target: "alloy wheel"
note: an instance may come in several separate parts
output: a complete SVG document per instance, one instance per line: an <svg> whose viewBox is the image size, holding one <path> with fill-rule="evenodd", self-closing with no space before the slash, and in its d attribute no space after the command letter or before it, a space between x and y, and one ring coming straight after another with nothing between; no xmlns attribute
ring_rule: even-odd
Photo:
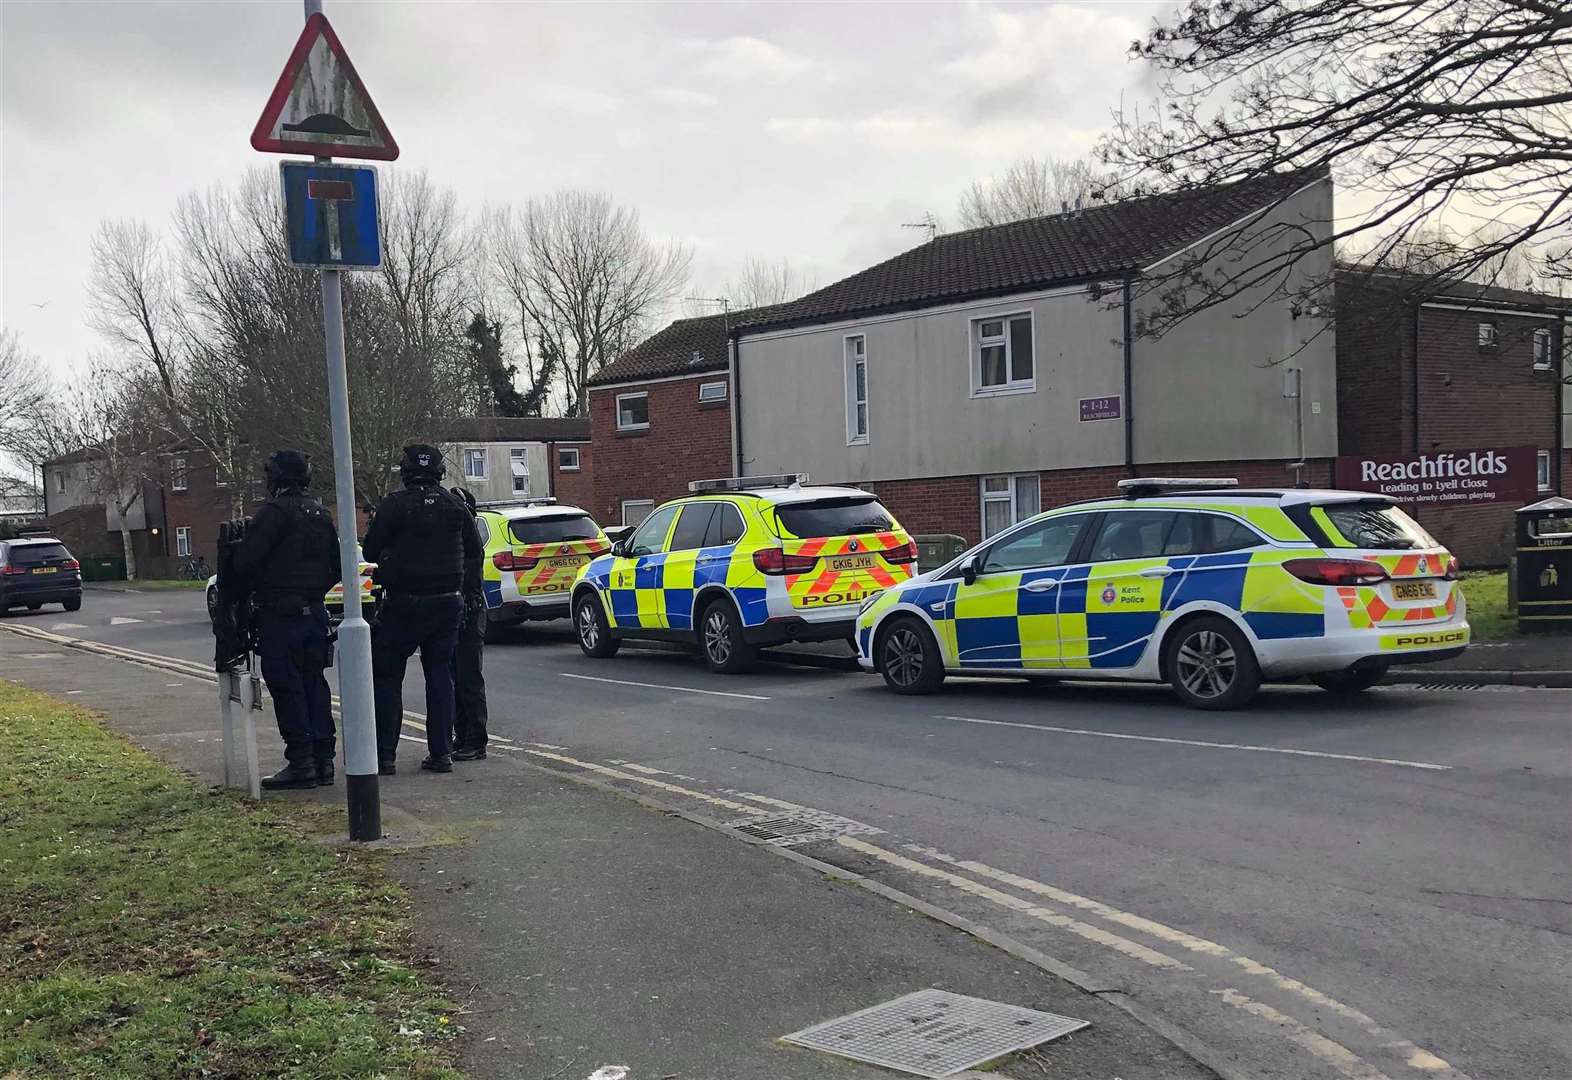
<svg viewBox="0 0 1572 1080"><path fill-rule="evenodd" d="M595 615L588 603L580 605L578 623L581 640L585 647L592 650L597 646L599 639L599 633Z"/></svg>
<svg viewBox="0 0 1572 1080"><path fill-rule="evenodd" d="M884 653L884 665L892 680L902 686L911 686L921 678L924 664L924 652L923 643L914 629L901 627L891 632L886 641Z"/></svg>
<svg viewBox="0 0 1572 1080"><path fill-rule="evenodd" d="M705 647L709 659L717 666L725 665L729 661L732 651L728 622L725 612L720 607L711 611L706 618L704 627Z"/></svg>
<svg viewBox="0 0 1572 1080"><path fill-rule="evenodd" d="M1223 635L1213 630L1202 630L1187 637L1178 648L1174 661L1181 681L1187 690L1198 698L1209 700L1219 698L1228 692L1236 678L1238 662L1234 649Z"/></svg>

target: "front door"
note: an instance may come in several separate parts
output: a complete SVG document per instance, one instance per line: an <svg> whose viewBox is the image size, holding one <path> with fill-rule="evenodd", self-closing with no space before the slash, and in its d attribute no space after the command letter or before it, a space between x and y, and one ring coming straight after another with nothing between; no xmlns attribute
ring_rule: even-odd
<svg viewBox="0 0 1572 1080"><path fill-rule="evenodd" d="M662 590L667 539L678 512L679 506L665 506L648 516L629 538L624 555L616 559L610 573L610 595L614 625L624 628L658 629L664 627L664 601Z"/></svg>
<svg viewBox="0 0 1572 1080"><path fill-rule="evenodd" d="M693 630L693 605L697 564L719 505L714 502L696 502L683 505L668 544L661 580L661 609L664 627L671 629Z"/></svg>
<svg viewBox="0 0 1572 1080"><path fill-rule="evenodd" d="M1058 592L1066 571L1065 565L1091 515L1082 513L1038 519L1004 535L976 556L977 576L973 583L958 583L954 608L957 662L959 667L1044 669L1061 666Z"/></svg>

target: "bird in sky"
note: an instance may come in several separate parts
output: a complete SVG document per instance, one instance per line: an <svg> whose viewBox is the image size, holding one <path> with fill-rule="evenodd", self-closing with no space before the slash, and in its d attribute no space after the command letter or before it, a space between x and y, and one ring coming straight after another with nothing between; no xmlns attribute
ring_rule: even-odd
<svg viewBox="0 0 1572 1080"><path fill-rule="evenodd" d="M52 300L48 300L38 303L33 303L31 306L37 309L41 310L48 307L52 302Z"/></svg>

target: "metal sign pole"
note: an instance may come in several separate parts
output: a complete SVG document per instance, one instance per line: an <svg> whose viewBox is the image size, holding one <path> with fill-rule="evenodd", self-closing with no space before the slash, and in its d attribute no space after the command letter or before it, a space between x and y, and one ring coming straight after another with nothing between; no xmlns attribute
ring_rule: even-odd
<svg viewBox="0 0 1572 1080"><path fill-rule="evenodd" d="M320 275L323 312L327 378L334 456L334 473L341 562L344 573L344 617L339 627L339 679L349 835L353 841L371 841L382 837L371 659L370 628L363 616L359 578L358 532L344 342L341 279L338 270L321 270ZM304 0L306 18L321 12L321 0Z"/></svg>

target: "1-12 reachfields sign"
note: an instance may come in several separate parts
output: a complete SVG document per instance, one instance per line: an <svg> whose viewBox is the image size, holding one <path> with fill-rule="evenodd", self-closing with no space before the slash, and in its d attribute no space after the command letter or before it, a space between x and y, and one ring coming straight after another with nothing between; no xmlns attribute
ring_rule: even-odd
<svg viewBox="0 0 1572 1080"><path fill-rule="evenodd" d="M1536 447L1470 449L1395 456L1344 455L1335 460L1334 483L1339 489L1375 492L1406 502L1424 505L1459 505L1520 502L1534 495L1537 489Z"/></svg>

